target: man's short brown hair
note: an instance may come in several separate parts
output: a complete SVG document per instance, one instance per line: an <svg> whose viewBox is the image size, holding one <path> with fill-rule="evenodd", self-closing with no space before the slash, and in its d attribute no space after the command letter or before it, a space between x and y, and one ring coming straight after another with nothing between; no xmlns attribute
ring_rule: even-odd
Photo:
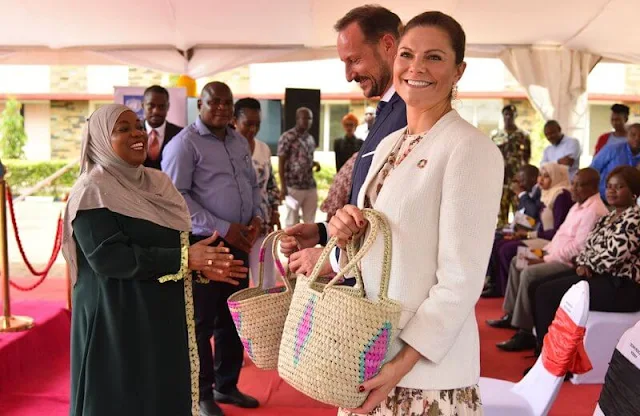
<svg viewBox="0 0 640 416"><path fill-rule="evenodd" d="M351 10L334 25L335 30L339 32L343 30L352 23L356 22L363 33L367 43L376 43L386 34L392 35L396 40L399 39L402 26L401 20L397 15L386 8L376 5L364 5Z"/></svg>

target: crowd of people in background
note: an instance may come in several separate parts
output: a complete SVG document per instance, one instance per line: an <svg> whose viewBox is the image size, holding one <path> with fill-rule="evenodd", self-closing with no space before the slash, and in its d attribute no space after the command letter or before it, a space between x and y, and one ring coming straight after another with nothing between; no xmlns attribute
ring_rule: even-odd
<svg viewBox="0 0 640 416"><path fill-rule="evenodd" d="M496 230L483 297L504 297L503 317L486 321L488 325L498 328L511 328L517 330L511 338L496 344L499 349L510 352L531 349L540 354L544 337L565 292L577 281L588 279L590 286L591 310L609 312L636 312L640 310L640 238L638 230L640 217L640 123L628 124L629 107L621 104L611 106L611 123L613 131L599 136L590 166L579 169L582 150L577 139L564 135L558 121L547 121L543 131L550 144L546 148L539 168L529 164L530 138L514 125L515 107L504 107L505 126L511 125L511 130L494 136L510 170L506 171L499 225L503 225L511 206L513 222ZM533 180L539 170L537 182Z"/></svg>

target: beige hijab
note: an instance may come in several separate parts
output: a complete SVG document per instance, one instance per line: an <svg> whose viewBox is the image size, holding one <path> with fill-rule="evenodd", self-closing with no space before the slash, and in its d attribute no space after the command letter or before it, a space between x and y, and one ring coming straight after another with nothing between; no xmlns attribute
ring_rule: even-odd
<svg viewBox="0 0 640 416"><path fill-rule="evenodd" d="M189 211L184 200L167 175L160 171L142 166L135 167L128 164L116 154L111 145L111 135L119 116L126 111L132 111L128 107L117 104L111 104L101 107L92 114L85 125L82 135L80 176L71 190L65 213L62 252L70 267L72 284L77 280L77 251L72 225L78 211L100 208L106 208L114 212L131 217L147 220L161 226L181 231L191 231L191 223Z"/></svg>
<svg viewBox="0 0 640 416"><path fill-rule="evenodd" d="M554 225L553 210L553 205L557 196L565 190L570 189L570 183L568 167L554 162L541 165L541 172L544 171L548 173L551 179L551 187L547 190L541 190L541 200L545 207L541 213L541 219L543 230L552 229Z"/></svg>

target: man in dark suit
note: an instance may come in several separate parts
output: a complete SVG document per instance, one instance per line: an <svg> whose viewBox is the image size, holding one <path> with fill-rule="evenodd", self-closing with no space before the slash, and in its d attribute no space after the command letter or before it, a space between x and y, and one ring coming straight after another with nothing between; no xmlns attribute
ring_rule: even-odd
<svg viewBox="0 0 640 416"><path fill-rule="evenodd" d="M354 168L349 203L356 206L359 192L366 178L377 146L389 134L406 126L406 105L393 88L393 64L397 51L401 21L399 17L388 9L379 6L365 5L351 10L334 25L338 33L337 48L340 59L345 63L345 73L348 81L358 82L366 98L381 97L377 107L375 122L358 154ZM281 240L282 253L289 257L289 267L296 273L310 274L322 252L321 248L313 248L318 244L327 244L327 226L324 222L316 224L298 224L285 230L288 235L296 238ZM331 264L326 263L321 271L323 275L338 270L337 252L331 255ZM298 251L297 244L302 249Z"/></svg>
<svg viewBox="0 0 640 416"><path fill-rule="evenodd" d="M144 166L161 170L162 152L169 141L182 130L182 127L178 126L167 121L166 119L170 104L168 91L164 88L158 85L154 85L147 88L144 93L144 100L143 104L144 108L145 127L148 137L148 145L147 158L144 163Z"/></svg>

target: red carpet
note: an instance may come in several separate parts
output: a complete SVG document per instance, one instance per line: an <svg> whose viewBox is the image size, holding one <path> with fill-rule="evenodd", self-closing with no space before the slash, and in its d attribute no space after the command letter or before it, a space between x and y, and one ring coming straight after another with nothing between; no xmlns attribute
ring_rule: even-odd
<svg viewBox="0 0 640 416"><path fill-rule="evenodd" d="M47 279L44 285L32 292L27 293L12 291L14 313L30 315L36 319L38 326L28 332L17 334L0 334L0 416L62 416L68 414L69 380L68 340L69 316L62 308L65 300L64 281L60 279ZM225 414L232 416L259 415L268 416L332 416L336 414L336 410L315 401L299 393L282 381L275 371L266 372L259 370L248 359L240 379L240 389L260 400L262 407L253 411L224 406ZM500 317L501 299L483 300L478 304L477 311L481 340L482 376L517 381L522 377L522 371L533 363L533 359L527 357L528 353L504 353L495 348L495 343L511 337L512 331L493 329L484 324L484 319ZM554 416L592 416L601 389L599 385L575 385L565 382L550 414ZM8 342L11 337L22 337L19 350L11 347Z"/></svg>
<svg viewBox="0 0 640 416"><path fill-rule="evenodd" d="M28 301L12 302L12 313L16 315L27 315L34 318L35 325L31 330L15 333L4 333L0 335L0 415L12 415L19 416L40 415L46 412L52 415L63 415L68 413L69 381L69 354L70 313L58 302Z"/></svg>

